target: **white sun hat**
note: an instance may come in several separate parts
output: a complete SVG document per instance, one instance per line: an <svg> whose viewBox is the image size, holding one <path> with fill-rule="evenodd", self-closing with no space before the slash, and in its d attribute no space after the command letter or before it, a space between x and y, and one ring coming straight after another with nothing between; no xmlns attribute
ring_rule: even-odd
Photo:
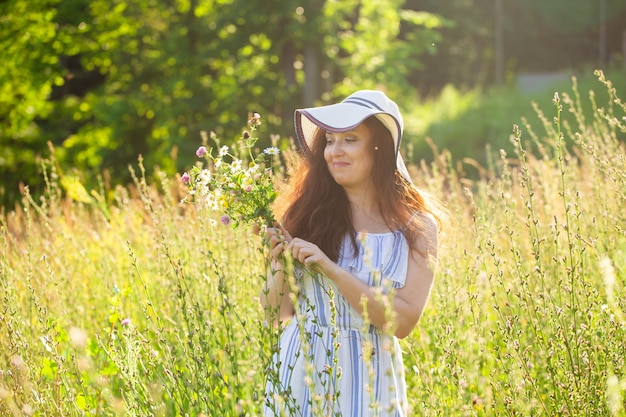
<svg viewBox="0 0 626 417"><path fill-rule="evenodd" d="M403 130L403 118L396 103L387 97L383 92L374 90L361 90L352 94L340 103L324 106L295 110L295 125L296 135L304 152L307 157L311 155L311 147L317 129L333 132L346 132L355 128L371 115L377 117L390 132L393 139L396 156L396 168L410 183L412 181L400 152L400 146Z"/></svg>

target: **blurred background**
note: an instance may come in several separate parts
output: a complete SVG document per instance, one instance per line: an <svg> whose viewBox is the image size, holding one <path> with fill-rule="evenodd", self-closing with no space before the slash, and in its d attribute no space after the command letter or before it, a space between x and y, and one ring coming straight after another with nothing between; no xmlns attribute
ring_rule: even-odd
<svg viewBox="0 0 626 417"><path fill-rule="evenodd" d="M36 194L46 185L39 162L53 152L64 172L73 172L89 189L101 182L107 187L129 181L129 165L136 165L140 154L149 174L155 166L172 176L193 164L202 131L213 132L226 144L240 137L251 111L262 114L261 145L270 145L270 135L280 135L279 146L285 147L292 136L294 108L327 103L364 88L381 88L397 101L406 117L405 152L410 163L432 159L435 147L449 149L454 157L484 163L486 147L507 149L513 124L534 119L533 101L549 115L553 92L572 88L572 75L577 78L581 94L600 86L592 71L602 69L622 93L626 82L626 0L364 0L360 1L300 0L5 0L0 2L0 201L1 210L13 209L25 184Z"/></svg>

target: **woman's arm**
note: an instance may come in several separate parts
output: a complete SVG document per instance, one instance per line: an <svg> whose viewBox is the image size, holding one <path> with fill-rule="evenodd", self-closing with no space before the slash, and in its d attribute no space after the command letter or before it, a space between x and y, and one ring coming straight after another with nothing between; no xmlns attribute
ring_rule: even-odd
<svg viewBox="0 0 626 417"><path fill-rule="evenodd" d="M356 311L363 315L363 304L365 304L368 318L371 324L382 330L387 330L388 326L393 326L394 334L401 339L408 336L417 323L423 312L429 298L434 279L437 255L437 229L434 219L425 229L425 233L418 238L417 249L410 254L408 261L408 268L406 281L403 287L395 291L393 299L389 303L385 303L379 288L371 287L333 262L314 244L298 239L293 239L289 246L294 257L302 262L305 266L319 270L335 283L337 288Z"/></svg>
<svg viewBox="0 0 626 417"><path fill-rule="evenodd" d="M294 308L291 301L288 279L285 272L285 267L282 255L287 242L291 240L291 236L284 229L268 228L265 233L265 237L269 240L270 251L271 267L267 274L266 280L259 294L260 302L264 309L266 316L266 322L276 326L292 317L294 313Z"/></svg>
<svg viewBox="0 0 626 417"><path fill-rule="evenodd" d="M265 283L261 289L259 296L262 307L263 306L266 316L266 322L276 326L292 317L294 313L294 309L290 297L290 293L288 280L284 271L284 266L281 264L276 265L273 261L270 272L269 270L267 276Z"/></svg>

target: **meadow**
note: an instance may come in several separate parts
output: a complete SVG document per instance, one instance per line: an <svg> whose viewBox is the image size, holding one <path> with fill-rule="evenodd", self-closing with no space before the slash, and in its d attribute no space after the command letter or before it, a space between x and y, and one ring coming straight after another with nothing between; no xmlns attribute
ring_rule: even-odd
<svg viewBox="0 0 626 417"><path fill-rule="evenodd" d="M20 208L0 217L0 416L260 416L267 372L278 330L267 327L257 298L267 267L262 240L245 227L234 229L219 223L216 216L180 201L185 192L179 178L170 178L157 169L147 174L141 160L132 169L134 185L111 187L104 178L100 189L87 191L55 162L53 149L42 165L47 187L45 195L33 198L25 188ZM435 149L435 161L410 167L415 183L445 202L452 219L442 235L438 273L430 302L414 333L402 340L410 405L414 416L626 416L626 146L626 108L609 81L598 73L610 99L596 104L594 92L580 94L574 84L571 92L555 94L553 108L536 111L544 130L532 129L530 123L511 127L512 153L487 150L486 164L452 159L450 151ZM479 174L471 179L463 175L462 166L472 166ZM592 118L583 116L582 105L593 107Z"/></svg>

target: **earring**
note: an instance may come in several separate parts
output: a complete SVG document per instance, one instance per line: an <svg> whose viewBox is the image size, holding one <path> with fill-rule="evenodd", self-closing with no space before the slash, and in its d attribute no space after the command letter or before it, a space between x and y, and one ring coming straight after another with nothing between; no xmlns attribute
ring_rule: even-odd
<svg viewBox="0 0 626 417"><path fill-rule="evenodd" d="M378 150L379 149L377 145L376 147L375 145L374 150Z"/></svg>

